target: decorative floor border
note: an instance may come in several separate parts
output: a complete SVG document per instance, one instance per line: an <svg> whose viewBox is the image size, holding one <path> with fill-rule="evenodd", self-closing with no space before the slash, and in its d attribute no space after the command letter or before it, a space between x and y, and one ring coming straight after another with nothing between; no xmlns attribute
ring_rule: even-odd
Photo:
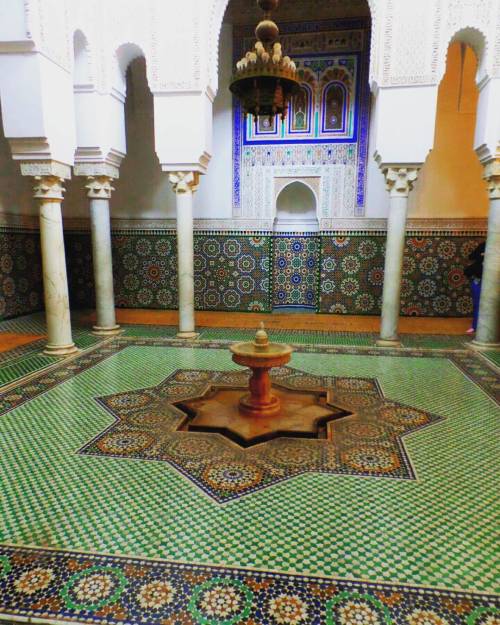
<svg viewBox="0 0 500 625"><path fill-rule="evenodd" d="M500 618L500 596L384 583L336 579L235 568L178 563L120 556L113 556L34 548L0 546L0 619L46 619L105 625L121 624L140 625L359 625L496 625Z"/></svg>

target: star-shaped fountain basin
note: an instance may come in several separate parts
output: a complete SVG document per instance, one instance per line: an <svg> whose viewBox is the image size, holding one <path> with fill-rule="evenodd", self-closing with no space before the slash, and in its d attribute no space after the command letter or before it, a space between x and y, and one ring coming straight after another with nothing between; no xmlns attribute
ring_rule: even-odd
<svg viewBox="0 0 500 625"><path fill-rule="evenodd" d="M333 401L333 394L331 390L318 388L300 390L291 388L284 383L273 380L271 386L273 394L279 401L279 412L271 416L250 416L241 410L240 401L246 386L223 386L216 384L210 385L201 396L175 403L177 407L188 414L189 418L186 428L190 431L212 432L221 434L244 447L250 446L284 436L316 439L321 438L329 438L329 424L333 421L351 414L346 408Z"/></svg>

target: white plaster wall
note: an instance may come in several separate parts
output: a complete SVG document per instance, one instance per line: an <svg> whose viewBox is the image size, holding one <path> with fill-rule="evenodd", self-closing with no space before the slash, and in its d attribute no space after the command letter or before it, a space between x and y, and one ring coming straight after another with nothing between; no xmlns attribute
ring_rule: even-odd
<svg viewBox="0 0 500 625"><path fill-rule="evenodd" d="M2 112L3 124L2 133L9 138L28 137L47 137L43 108L41 104L43 97L42 84L39 66L35 55L29 54L0 54L0 90L2 98Z"/></svg>
<svg viewBox="0 0 500 625"><path fill-rule="evenodd" d="M71 163L74 152L74 116L71 79L72 33L75 25L82 28L89 40L89 53L100 93L109 93L112 81L111 65L115 49L134 40L147 57L153 92L167 101L174 93L181 101L185 94L200 93L205 100L197 109L204 121L196 120L196 128L207 130L205 89L208 83L215 89L214 44L226 0L186 0L172 14L167 2L144 0L138 13L136 0L116 0L102 13L99 0L0 0L0 91L3 97L5 132L12 140L47 137L46 157ZM483 146L493 152L498 138L498 103L500 96L500 43L497 35L500 22L500 5L497 0L428 0L416 3L377 1L371 3L375 24L372 79L379 87L379 114L372 118L367 176L366 217L386 216L388 200L382 176L372 158L376 147L385 162L424 161L433 140L437 84L442 76L449 40L458 32L475 31L485 40L483 65L491 81L483 85L479 108L476 147ZM175 217L175 199L165 174L161 173L152 139L153 102L144 96L135 109L137 120L128 138L128 151L112 201L112 216L133 218ZM214 104L213 157L195 200L195 217L226 218L231 216L232 167L231 162L231 99L227 89L232 63L230 27L223 26L220 52L220 89ZM29 194L31 183L20 178L17 164L3 166L0 176L1 210L26 213L35 211ZM87 204L83 189L84 180L69 182L64 211L67 216L87 216ZM169 133L167 124L161 138L165 145L177 145ZM1 157L6 164L8 153L3 150ZM33 47L38 53L25 53ZM175 117L168 121L175 127Z"/></svg>
<svg viewBox="0 0 500 625"><path fill-rule="evenodd" d="M131 77L129 81L126 105L126 147L127 153L120 168L120 178L114 182L115 189L111 201L111 215L115 218L140 219L158 219L175 217L175 197L166 173L162 172L155 149L154 130L154 113L153 96L148 86L144 63L140 58L131 63Z"/></svg>
<svg viewBox="0 0 500 625"><path fill-rule="evenodd" d="M19 41L26 38L25 9L25 4L23 0L2 0L0 3L0 41Z"/></svg>
<svg viewBox="0 0 500 625"><path fill-rule="evenodd" d="M437 93L437 85L411 87L392 87L379 89L377 97L377 113L375 121L375 136L376 148L384 163L424 163L434 142L434 136Z"/></svg>
<svg viewBox="0 0 500 625"><path fill-rule="evenodd" d="M232 59L233 55L232 36L232 26L228 24L223 24L221 32L219 51L219 89L213 104L213 155L208 170L208 174L201 177L199 190L195 197L194 216L200 218L232 218L232 96L228 88L232 73Z"/></svg>
<svg viewBox="0 0 500 625"><path fill-rule="evenodd" d="M317 210L317 200L315 194L309 186L300 182L296 181L289 184L282 189L279 194L276 201L276 216L274 222L274 230L280 232L294 231L295 232L309 232L319 230L319 224Z"/></svg>
<svg viewBox="0 0 500 625"><path fill-rule="evenodd" d="M373 156L374 135L377 122L377 99L372 95L371 108L368 153L367 171L365 217L374 218L384 218L388 216L389 206L389 194L386 190L384 177L379 168Z"/></svg>

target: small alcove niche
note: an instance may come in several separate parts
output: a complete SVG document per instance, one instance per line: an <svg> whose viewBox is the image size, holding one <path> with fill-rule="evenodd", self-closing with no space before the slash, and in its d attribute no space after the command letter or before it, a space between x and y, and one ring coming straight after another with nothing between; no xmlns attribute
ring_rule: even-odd
<svg viewBox="0 0 500 625"><path fill-rule="evenodd" d="M274 232L319 232L319 224L317 216L317 202L315 194L308 185L300 181L293 181L281 190L276 200L276 216L274 222Z"/></svg>

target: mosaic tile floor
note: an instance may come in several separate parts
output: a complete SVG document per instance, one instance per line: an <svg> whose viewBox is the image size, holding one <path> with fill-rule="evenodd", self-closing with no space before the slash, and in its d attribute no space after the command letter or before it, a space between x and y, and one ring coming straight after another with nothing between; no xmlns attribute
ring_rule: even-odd
<svg viewBox="0 0 500 625"><path fill-rule="evenodd" d="M0 560L0 614L10 620L31 618L54 622L231 625L499 625L500 608L494 520L498 518L498 471L497 452L500 382L495 364L480 354L456 347L444 349L383 350L362 346L302 344L297 347L291 366L309 377L374 379L387 401L411 407L418 413L441 418L432 425L406 435L403 442L413 479L394 479L362 472L302 473L228 500L210 494L171 462L78 453L116 423L101 398L137 396L139 390L174 380L180 370L204 372L240 370L231 362L224 339L199 340L190 345L161 336L127 334L91 347L75 359L65 360L0 392L0 474L2 505ZM298 460L311 441L299 441L297 453L286 458ZM137 430L145 427L146 412L138 412Z"/></svg>
<svg viewBox="0 0 500 625"><path fill-rule="evenodd" d="M273 370L272 381L292 391L328 389L332 404L349 413L349 417L330 423L328 427L328 439L306 440L283 436L261 443L250 449L244 449L224 436L208 433L177 431L187 416L172 404L200 396L212 384L221 387L241 387L241 395L248 387L248 374L244 372L179 370L156 386L95 398L116 419L115 423L81 449L80 453L101 456L167 461L220 503L234 499L304 473L327 473L416 479L402 441L403 436L440 421L440 417L385 398L375 379L310 375L290 367Z"/></svg>

